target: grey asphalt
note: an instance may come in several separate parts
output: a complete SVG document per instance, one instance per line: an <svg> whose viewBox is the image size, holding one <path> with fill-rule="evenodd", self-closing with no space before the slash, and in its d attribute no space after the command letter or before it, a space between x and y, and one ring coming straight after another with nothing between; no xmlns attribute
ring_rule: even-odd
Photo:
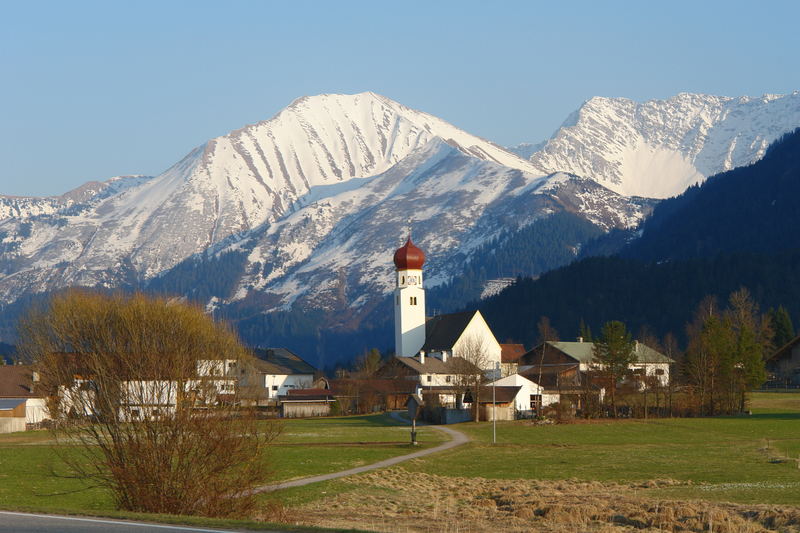
<svg viewBox="0 0 800 533"><path fill-rule="evenodd" d="M167 533L172 532L221 533L233 532L238 530L217 529L147 523L109 519L38 514L0 511L0 532L27 533L98 533L102 532L121 533ZM269 530L273 533L283 533L278 530Z"/></svg>
<svg viewBox="0 0 800 533"><path fill-rule="evenodd" d="M333 473L308 477L264 486L254 489L254 492L269 492L282 489L307 485L313 483L335 479L395 465L400 463L446 450L465 444L469 439L464 433L444 426L428 426L448 434L452 440L435 447L388 459L367 465ZM392 418L406 422L395 413L391 413Z"/></svg>

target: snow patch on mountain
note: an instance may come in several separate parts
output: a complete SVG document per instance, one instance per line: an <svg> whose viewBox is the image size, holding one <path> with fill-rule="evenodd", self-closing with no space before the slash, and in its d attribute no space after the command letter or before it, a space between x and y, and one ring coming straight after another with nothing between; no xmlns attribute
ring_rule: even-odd
<svg viewBox="0 0 800 533"><path fill-rule="evenodd" d="M702 181L708 176L756 161L762 157L768 145L783 134L800 125L800 92L787 95L766 95L760 98L742 97L736 98L684 93L669 99L638 103L628 99L597 97L591 99L569 117L543 148L530 157L531 162L544 173L562 171L592 178L622 195L664 198L681 193L690 185Z"/></svg>

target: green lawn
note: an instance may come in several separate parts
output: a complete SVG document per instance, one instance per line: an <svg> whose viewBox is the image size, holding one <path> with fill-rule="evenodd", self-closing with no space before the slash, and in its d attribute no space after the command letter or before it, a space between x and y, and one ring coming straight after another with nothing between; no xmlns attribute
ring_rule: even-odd
<svg viewBox="0 0 800 533"><path fill-rule="evenodd" d="M441 433L431 428L420 428L419 434L420 448L406 443L410 440L409 428L384 415L315 419L294 419L284 421L282 433L270 448L266 457L273 475L274 482L343 470L411 452L440 443L445 439ZM114 503L107 491L97 488L88 488L79 480L65 477L66 471L57 452L70 453L70 447L56 449L48 431L34 431L22 433L0 435L0 508L58 512L63 511L106 514L114 510Z"/></svg>
<svg viewBox="0 0 800 533"><path fill-rule="evenodd" d="M692 486L681 486L661 490L666 495L750 502L800 504L800 471L796 460L800 454L800 394L790 398L785 395L755 394L752 402L753 416L683 419L630 420L538 426L525 422L504 422L497 425L498 444L491 445L491 423L461 424L455 427L471 435L474 441L445 455L415 461L404 468L442 475L510 479L571 479L623 482L669 479L692 482Z"/></svg>

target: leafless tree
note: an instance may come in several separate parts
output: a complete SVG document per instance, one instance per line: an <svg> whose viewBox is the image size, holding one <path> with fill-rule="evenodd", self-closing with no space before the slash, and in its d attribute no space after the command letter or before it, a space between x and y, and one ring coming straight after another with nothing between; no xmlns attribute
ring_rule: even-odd
<svg viewBox="0 0 800 533"><path fill-rule="evenodd" d="M54 430L57 441L71 445L62 458L75 475L111 491L119 508L146 512L219 516L246 516L256 505L255 495L249 490L263 483L267 476L264 458L266 447L278 430L274 422L258 423L244 405L251 405L236 387L237 378L245 371L251 356L227 327L210 319L198 307L142 296L107 296L93 292L74 290L53 298L44 308L32 311L20 323L21 349L37 362L40 379L58 422Z"/></svg>
<svg viewBox="0 0 800 533"><path fill-rule="evenodd" d="M541 316L537 326L539 337L539 342L541 345L541 351L537 385L541 386L542 380L542 371L546 350L548 346L548 342L560 340L557 330L551 325L550 320L547 316Z"/></svg>
<svg viewBox="0 0 800 533"><path fill-rule="evenodd" d="M458 393L464 394L468 392L473 400L472 405L475 422L480 422L480 386L485 380L485 371L491 368L491 363L486 342L481 336L473 335L461 341L458 346L458 355L451 360L451 367L454 371L455 387Z"/></svg>

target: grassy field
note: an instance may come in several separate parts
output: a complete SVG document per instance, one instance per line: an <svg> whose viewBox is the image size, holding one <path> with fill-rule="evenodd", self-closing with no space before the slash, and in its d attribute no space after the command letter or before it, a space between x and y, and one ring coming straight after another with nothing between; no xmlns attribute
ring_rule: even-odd
<svg viewBox="0 0 800 533"><path fill-rule="evenodd" d="M571 517L563 502L573 498L576 506L601 509L603 501L616 502L614 513L635 514L644 501L677 500L669 512L675 514L687 508L684 500L800 505L800 394L754 393L750 401L753 415L734 417L601 421L539 426L526 421L500 422L497 426L498 444L491 444L491 423L454 425L473 439L465 446L397 466L393 469L281 491L263 498L280 502L286 518L317 516L309 523L341 528L361 519L360 527L390 531L399 523L406 524L416 511L422 531L428 523L426 512L438 513L444 528L453 514L464 517L459 530L492 525L493 512L481 506L500 504L514 486L519 489L509 502L503 527L528 529L531 518L519 518L535 509ZM284 421L283 431L270 448L270 461L277 481L336 471L410 452L408 427L384 415ZM58 456L48 432L32 432L0 436L0 508L136 517L115 511L109 495L101 489L87 489L77 480L59 476ZM419 427L419 438L425 448L445 440L434 428ZM180 517L159 517L167 520L212 525L227 524ZM702 524L710 511L699 506L690 519ZM717 507L727 520L734 520L740 511ZM236 522L237 527L258 527L256 522ZM552 501L541 499L536 495L552 495ZM338 522L329 521L338 513Z"/></svg>
<svg viewBox="0 0 800 533"><path fill-rule="evenodd" d="M385 415L283 421L283 430L265 458L274 474L273 479L280 481L342 470L415 451L421 447L412 447L407 443L410 439L409 430ZM64 511L94 513L106 513L114 510L114 504L108 492L98 488L88 488L79 480L68 478L59 454L70 453L68 446L57 449L48 431L34 431L22 433L0 435L0 509L22 509L57 512ZM442 442L444 438L441 433L430 428L420 428L418 437L422 448Z"/></svg>
<svg viewBox="0 0 800 533"><path fill-rule="evenodd" d="M494 479L532 479L555 480L572 479L621 483L662 479L687 482L662 490L663 495L752 503L800 504L800 394L755 393L752 400L753 416L731 417L604 421L557 425L533 425L525 421L497 423L497 445L491 445L491 423L470 423L454 426L471 435L473 442L444 456L418 460L404 467L409 470L448 476L479 477Z"/></svg>

